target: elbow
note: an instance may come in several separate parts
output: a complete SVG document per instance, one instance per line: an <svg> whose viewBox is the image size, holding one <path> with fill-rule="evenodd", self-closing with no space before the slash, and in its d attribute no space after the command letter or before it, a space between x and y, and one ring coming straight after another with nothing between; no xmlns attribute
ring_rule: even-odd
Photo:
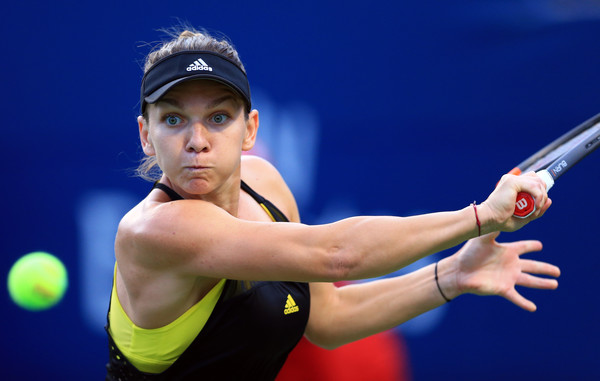
<svg viewBox="0 0 600 381"><path fill-rule="evenodd" d="M324 273L325 280L331 282L347 280L353 279L359 263L358 256L348 247L333 246L325 251L325 266L322 267L327 270L325 275Z"/></svg>
<svg viewBox="0 0 600 381"><path fill-rule="evenodd" d="M307 338L311 343L323 349L331 351L336 349L340 347L342 345L337 345L334 343L327 343L314 341Z"/></svg>
<svg viewBox="0 0 600 381"><path fill-rule="evenodd" d="M313 344L321 348L328 350L333 350L366 337L367 336L356 335L356 332L348 332L347 328L341 328L345 326L342 321L337 321L337 322L326 327L320 327L322 328L315 327L307 328L304 337Z"/></svg>
<svg viewBox="0 0 600 381"><path fill-rule="evenodd" d="M347 343L341 341L337 339L330 333L319 334L315 332L306 332L305 337L308 341L317 346L324 349L329 350L334 350Z"/></svg>

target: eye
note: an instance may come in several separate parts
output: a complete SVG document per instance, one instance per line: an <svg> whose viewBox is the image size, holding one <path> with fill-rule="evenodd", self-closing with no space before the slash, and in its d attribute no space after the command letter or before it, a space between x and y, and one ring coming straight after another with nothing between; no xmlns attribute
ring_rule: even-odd
<svg viewBox="0 0 600 381"><path fill-rule="evenodd" d="M227 115L223 114L216 114L211 117L211 121L214 123L218 124L222 124L226 122L229 118Z"/></svg>
<svg viewBox="0 0 600 381"><path fill-rule="evenodd" d="M165 118L165 123L169 126L175 126L181 123L182 119L179 116L175 115L167 115Z"/></svg>

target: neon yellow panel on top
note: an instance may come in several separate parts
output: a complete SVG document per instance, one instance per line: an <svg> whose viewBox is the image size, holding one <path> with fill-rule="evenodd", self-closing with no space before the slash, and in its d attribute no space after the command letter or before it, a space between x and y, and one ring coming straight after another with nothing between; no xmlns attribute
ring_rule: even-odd
<svg viewBox="0 0 600 381"><path fill-rule="evenodd" d="M161 373L174 363L201 331L212 312L223 290L226 280L222 279L219 283L212 288L207 295L174 321L165 326L154 329L146 329L136 326L129 318L123 309L118 298L116 290L116 282L114 279L111 297L111 307L109 313L109 331L114 341L119 349L135 367L141 371L149 373ZM116 264L115 267L115 276L116 280Z"/></svg>

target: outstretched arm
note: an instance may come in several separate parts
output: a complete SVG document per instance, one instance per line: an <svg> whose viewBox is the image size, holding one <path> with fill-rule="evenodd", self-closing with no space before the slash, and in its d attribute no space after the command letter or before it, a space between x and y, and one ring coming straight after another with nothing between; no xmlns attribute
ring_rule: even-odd
<svg viewBox="0 0 600 381"><path fill-rule="evenodd" d="M148 212L141 214L139 219L127 219L127 224L122 223L117 238L117 249L120 243L129 245L140 264L162 270L170 269L179 276L198 276L213 278L279 280L321 282L369 278L390 273L423 257L459 244L478 235L474 207L466 207L459 211L436 213L405 218L393 217L354 217L326 225L308 226L297 223L286 224L245 221L234 217L211 203L194 200L184 200L161 204L147 204ZM537 176L510 176L505 178L482 205L477 207L482 233L499 230L512 231L541 216L550 205L543 183ZM512 217L516 195L520 191L527 191L535 197L538 209L531 217L522 220Z"/></svg>
<svg viewBox="0 0 600 381"><path fill-rule="evenodd" d="M434 277L435 263L403 276L337 288L330 284L319 283L311 284L311 314L306 333L307 337L316 344L328 348L333 348L391 328L445 303ZM559 277L560 272L558 268L550 264L521 258L521 254L541 250L541 243L536 241L525 241L503 244L496 242L497 232L470 241L455 254L440 261L438 268L439 284L445 296L452 299L462 294L469 293L480 295L500 295L527 311L535 311L535 305L517 292L515 286L520 286L543 289L553 289L557 287L557 280L536 276L531 274Z"/></svg>

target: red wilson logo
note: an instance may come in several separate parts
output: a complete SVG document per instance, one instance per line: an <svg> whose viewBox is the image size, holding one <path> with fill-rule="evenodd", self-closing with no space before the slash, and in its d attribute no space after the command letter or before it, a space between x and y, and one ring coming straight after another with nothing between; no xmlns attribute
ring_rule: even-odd
<svg viewBox="0 0 600 381"><path fill-rule="evenodd" d="M526 199L524 198L520 198L516 203L516 207L520 210L522 210L528 207L528 203Z"/></svg>

